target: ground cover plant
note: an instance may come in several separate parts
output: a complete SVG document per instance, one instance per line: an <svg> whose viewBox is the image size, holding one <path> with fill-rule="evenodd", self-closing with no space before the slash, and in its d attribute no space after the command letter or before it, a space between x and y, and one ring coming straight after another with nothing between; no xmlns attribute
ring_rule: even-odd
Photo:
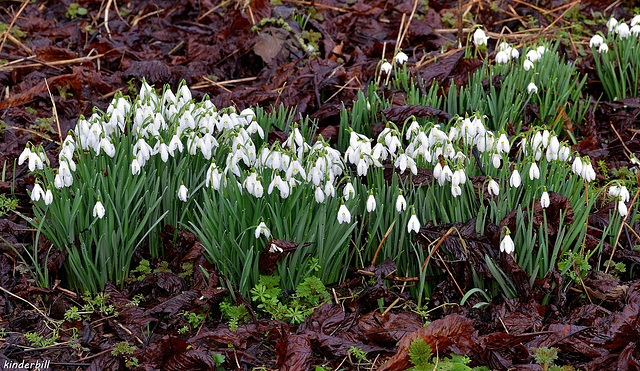
<svg viewBox="0 0 640 371"><path fill-rule="evenodd" d="M53 4L24 2L0 16L0 79L5 87L0 103L3 144L0 265L3 361L50 360L54 369L506 369L517 367L548 369L638 368L635 317L638 311L637 265L640 261L637 207L638 125L637 10L624 4L614 7L574 2L566 5L484 2L450 5L433 2L235 2L86 2Z"/></svg>

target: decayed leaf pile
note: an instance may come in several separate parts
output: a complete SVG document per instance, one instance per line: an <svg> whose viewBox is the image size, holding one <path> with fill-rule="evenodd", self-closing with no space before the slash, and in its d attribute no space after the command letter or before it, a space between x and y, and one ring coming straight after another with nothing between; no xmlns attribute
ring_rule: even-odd
<svg viewBox="0 0 640 371"><path fill-rule="evenodd" d="M334 289L332 303L321 306L298 327L281 321L257 319L251 310L249 323L231 331L219 312L219 303L232 293L221 287L222 276L204 258L196 237L181 230L177 242L170 227L164 235L167 267L123 287L107 287L107 304L116 306L118 314L93 313L88 320L62 322L62 329L77 328L81 352L64 345L33 349L23 336L28 331L50 336L53 321L61 321L66 311L82 299L64 288L42 289L33 285L14 251L33 242L33 236L26 223L12 212L0 218L0 285L0 325L4 330L0 362L51 359L52 369L125 369L125 357L111 355L114 344L125 341L136 347L133 355L144 370L215 370L214 353L223 354L226 369L249 369L263 365L270 369L303 370L316 366L402 370L410 366L408 350L412 340L420 336L440 355L452 352L469 355L473 365L485 365L493 369L540 369L533 361L531 347L558 347L560 363L586 369L639 370L640 282L626 273L617 278L600 272L589 272L582 285L571 284L556 271L530 286L530 279L508 255L498 260L499 226L487 225L484 235L475 235L475 222L423 226L419 240L425 247L438 238L453 261L432 258L429 262L448 274L430 300L429 326L423 327L423 319L408 309L414 307L405 292L385 285L394 278L395 264L389 260L351 273L347 282ZM103 1L78 1L88 14L67 17L70 1L28 3L16 19L10 36L0 49L0 66L0 115L2 135L0 158L8 175L0 184L0 193L18 198L18 212L29 214L27 191L35 180L22 168L12 166L27 141L44 143L55 163L56 141L74 125L80 114L89 115L94 106L104 110L116 91L137 91L143 77L151 84L176 86L182 79L200 95L208 94L217 106L285 105L318 120L321 135L336 140L339 114L373 78L382 53L390 60L399 32L416 9L401 45L418 77L444 84L464 84L468 76L482 61L464 58L449 20L458 18L456 2L430 1L428 9L419 1L318 0L313 7L302 1L285 0L278 6L266 0L218 2L209 0ZM640 153L640 99L634 98L614 102L602 101L593 106L582 126L566 122L564 127L580 139L574 149L611 169L630 165L624 151ZM472 1L462 5L488 31L507 34L518 27L535 28L510 39L522 43L542 36L554 40L560 28L572 25L561 2L543 1L531 6L522 1ZM494 258L517 288L517 299L497 298L476 310L470 308L482 299L473 295L464 306L455 305L472 286L472 272L491 280L484 255ZM406 106L403 93L383 87L382 93L395 103L383 115L398 122L411 115L447 120L447 114L429 107ZM636 223L624 230L613 260L630 265L640 263ZM599 96L602 91L591 57L579 58L575 43L558 49L568 60L579 60L578 68L588 75L586 94ZM303 31L294 19L293 11L310 15L306 28L321 35L317 51L301 50L296 39ZM613 204L606 204L590 217L585 248L594 249ZM48 266L51 276L60 279L65 255L54 250L45 258L50 245L40 239L40 267ZM608 9L608 1L580 1L580 13L606 12L606 16L630 17L623 7ZM571 207L565 197L552 193L552 209L546 211L552 237L557 227L559 211ZM183 313L207 308L204 325L181 335L177 330L187 324ZM0 12L0 22L10 25L21 7L19 2L4 2L7 12ZM351 346L364 350L373 364L361 365L349 353ZM251 28L270 17L282 18L291 32L267 21L258 31ZM422 171L413 180L418 186L432 178L430 172ZM265 256L261 262L267 271L281 257ZM516 209L502 223L514 230ZM383 299L385 309L395 302L389 313L381 314L376 299ZM139 293L146 298L139 306L127 305ZM533 223L541 223L540 204L536 204ZM58 343L69 340L70 331L60 331ZM185 272L185 262L205 268L201 269ZM537 116L536 106L527 106L526 116ZM591 34L604 27L583 25ZM270 132L270 139L282 139L283 133ZM609 256L614 248L606 243L603 251ZM251 305L240 296L235 304ZM598 169L598 180L605 181L605 175ZM446 235L453 226L460 234ZM147 256L140 251L136 263ZM588 41L586 33L577 42Z"/></svg>

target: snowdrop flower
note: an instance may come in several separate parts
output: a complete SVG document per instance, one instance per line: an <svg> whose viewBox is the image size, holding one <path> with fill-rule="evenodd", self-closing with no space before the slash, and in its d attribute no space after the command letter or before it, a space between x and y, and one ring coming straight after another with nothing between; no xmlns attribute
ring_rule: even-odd
<svg viewBox="0 0 640 371"><path fill-rule="evenodd" d="M29 147L25 147L25 148L20 155L18 161L18 165L22 165L31 155L32 153Z"/></svg>
<svg viewBox="0 0 640 371"><path fill-rule="evenodd" d="M495 195L495 196L499 195L499 186L497 182L495 180L491 179L488 184L488 193L491 197L491 195Z"/></svg>
<svg viewBox="0 0 640 371"><path fill-rule="evenodd" d="M102 203L98 200L95 205L93 209L93 217L98 217L96 218L101 219L104 217L105 213L105 209Z"/></svg>
<svg viewBox="0 0 640 371"><path fill-rule="evenodd" d="M392 69L392 65L388 62L384 62L381 66L381 71L387 74L389 74L390 73Z"/></svg>
<svg viewBox="0 0 640 371"><path fill-rule="evenodd" d="M366 206L367 210L369 213L375 211L376 207L376 202L375 197L374 197L372 192L371 192L367 200Z"/></svg>
<svg viewBox="0 0 640 371"><path fill-rule="evenodd" d="M604 43L598 48L598 52L599 54L604 53L608 53L609 49L607 44L605 43Z"/></svg>
<svg viewBox="0 0 640 371"><path fill-rule="evenodd" d="M510 144L508 139L505 133L502 133L498 139L496 143L496 145L498 153L509 153L510 149Z"/></svg>
<svg viewBox="0 0 640 371"><path fill-rule="evenodd" d="M321 203L324 202L325 196L325 194L322 188L318 186L317 186L315 190L315 199L317 203Z"/></svg>
<svg viewBox="0 0 640 371"><path fill-rule="evenodd" d="M559 149L558 154L558 160L563 162L567 162L567 161L570 157L570 148L567 146L564 145Z"/></svg>
<svg viewBox="0 0 640 371"><path fill-rule="evenodd" d="M188 189L182 183L177 192L177 195L180 200L184 202L187 202L188 196Z"/></svg>
<svg viewBox="0 0 640 371"><path fill-rule="evenodd" d="M462 190L460 186L458 185L454 185L452 184L451 192L453 197L455 198L461 195L462 194Z"/></svg>
<svg viewBox="0 0 640 371"><path fill-rule="evenodd" d="M264 235L267 238L271 237L270 236L270 232L265 223L262 220L255 230L255 238L258 239L260 235Z"/></svg>
<svg viewBox="0 0 640 371"><path fill-rule="evenodd" d="M572 170L575 174L579 175L582 174L583 164L580 157L578 156L577 155L572 165Z"/></svg>
<svg viewBox="0 0 640 371"><path fill-rule="evenodd" d="M64 187L64 179L61 173L57 173L54 179L54 184L55 188L60 189Z"/></svg>
<svg viewBox="0 0 640 371"><path fill-rule="evenodd" d="M326 197L335 197L335 188L333 184L330 180L327 180L327 183L326 181L324 191Z"/></svg>
<svg viewBox="0 0 640 371"><path fill-rule="evenodd" d="M39 200L45 196L45 193L39 183L36 183L33 188L31 194L31 200L35 202L39 201Z"/></svg>
<svg viewBox="0 0 640 371"><path fill-rule="evenodd" d="M492 157L492 163L494 167L494 168L498 169L500 167L502 159L501 155L497 154L493 154Z"/></svg>
<svg viewBox="0 0 640 371"><path fill-rule="evenodd" d="M509 54L511 59L515 59L519 58L519 51L515 48L511 47L509 50Z"/></svg>
<svg viewBox="0 0 640 371"><path fill-rule="evenodd" d="M581 175L583 179L584 179L588 182L595 180L596 176L595 170L593 168L592 164L589 162L585 162L584 161Z"/></svg>
<svg viewBox="0 0 640 371"><path fill-rule="evenodd" d="M280 176L281 175L275 175L272 180L272 181L269 186L268 190L268 194L272 193L274 188L278 188L279 189L281 198L287 198L289 194L290 190L289 183L283 180Z"/></svg>
<svg viewBox="0 0 640 371"><path fill-rule="evenodd" d="M542 208L548 208L550 204L550 200L548 192L545 190L542 194L540 201Z"/></svg>
<svg viewBox="0 0 640 371"><path fill-rule="evenodd" d="M506 233L500 244L500 251L503 252L507 252L505 253L510 254L515 250L515 246L513 241L509 234L510 234L510 232L508 228L506 228Z"/></svg>
<svg viewBox="0 0 640 371"><path fill-rule="evenodd" d="M532 82L530 83L529 83L527 87L527 91L529 94L533 94L538 93L538 89L536 85Z"/></svg>
<svg viewBox="0 0 640 371"><path fill-rule="evenodd" d="M170 141L168 148L169 153L173 158L176 148L181 154L183 151L184 147L181 140L179 135L175 134Z"/></svg>
<svg viewBox="0 0 640 371"><path fill-rule="evenodd" d="M530 69L534 68L534 64L528 59L524 61L523 66L523 67L525 71L529 71Z"/></svg>
<svg viewBox="0 0 640 371"><path fill-rule="evenodd" d="M511 174L509 182L510 186L514 188L518 188L521 184L521 178L519 173L517 169L514 169L513 173Z"/></svg>
<svg viewBox="0 0 640 371"><path fill-rule="evenodd" d="M636 24L631 27L630 31L633 36L636 36L640 35L640 25L638 24Z"/></svg>
<svg viewBox="0 0 640 371"><path fill-rule="evenodd" d="M606 25L607 25L609 33L610 32L612 32L616 27L618 23L618 21L613 17L611 18L610 18Z"/></svg>
<svg viewBox="0 0 640 371"><path fill-rule="evenodd" d="M258 121L252 121L250 125L248 126L246 130L248 134L252 135L256 133L257 132L261 139L264 139L264 131L261 126L256 122Z"/></svg>
<svg viewBox="0 0 640 371"><path fill-rule="evenodd" d="M46 189L48 190L44 193L43 198L45 205L50 205L53 201L53 197L52 192L50 189Z"/></svg>
<svg viewBox="0 0 640 371"><path fill-rule="evenodd" d="M408 223L407 228L408 234L412 231L419 233L420 227L420 223L415 213L415 210L412 210L412 215Z"/></svg>
<svg viewBox="0 0 640 371"><path fill-rule="evenodd" d="M397 198L396 203L396 209L398 213L400 213L406 210L407 206L406 201L402 194L403 193L400 193Z"/></svg>
<svg viewBox="0 0 640 371"><path fill-rule="evenodd" d="M621 186L619 190L619 194L618 195L622 201L627 202L629 201L630 197L630 195L626 187L625 186Z"/></svg>
<svg viewBox="0 0 640 371"><path fill-rule="evenodd" d="M633 26L640 24L640 14L636 14L632 19L631 18L630 25Z"/></svg>
<svg viewBox="0 0 640 371"><path fill-rule="evenodd" d="M538 53L537 50L533 49L531 50L529 50L526 55L527 60L532 61L530 62L535 62L541 58L541 54Z"/></svg>
<svg viewBox="0 0 640 371"><path fill-rule="evenodd" d="M473 41L477 48L478 47L483 45L487 45L488 38L486 34L482 29L479 28L474 32L473 37Z"/></svg>
<svg viewBox="0 0 640 371"><path fill-rule="evenodd" d="M626 23L622 22L616 26L615 31L621 39L625 39L629 37L631 33L629 27Z"/></svg>
<svg viewBox="0 0 640 371"><path fill-rule="evenodd" d="M496 63L500 64L504 64L508 63L510 59L509 54L505 51L500 51L496 54L495 61Z"/></svg>
<svg viewBox="0 0 640 371"><path fill-rule="evenodd" d="M140 163L139 163L138 159L133 159L131 166L132 175L136 175L140 173L141 169Z"/></svg>
<svg viewBox="0 0 640 371"><path fill-rule="evenodd" d="M618 210L621 216L624 217L628 214L628 210L626 205L624 201L622 200L621 199L618 203Z"/></svg>
<svg viewBox="0 0 640 371"><path fill-rule="evenodd" d="M355 196L355 190L351 182L348 182L343 189L343 196L345 200L346 201L348 201L350 199Z"/></svg>
<svg viewBox="0 0 640 371"><path fill-rule="evenodd" d="M591 39L589 43L589 45L591 48L596 47L598 47L604 43L604 38L600 35L595 34Z"/></svg>
<svg viewBox="0 0 640 371"><path fill-rule="evenodd" d="M399 51L395 57L396 64L397 63L401 65L408 61L408 57L404 52L400 51Z"/></svg>
<svg viewBox="0 0 640 371"><path fill-rule="evenodd" d="M167 145L163 142L161 142L158 147L158 152L160 153L161 159L162 161L166 163L168 161L169 153L169 149Z"/></svg>
<svg viewBox="0 0 640 371"><path fill-rule="evenodd" d="M346 223L350 223L351 221L351 216L350 212L343 202L338 211L338 215L337 219L340 225L341 224Z"/></svg>
<svg viewBox="0 0 640 371"><path fill-rule="evenodd" d="M529 170L529 176L530 180L539 179L540 177L540 171L536 163L534 162L533 162Z"/></svg>

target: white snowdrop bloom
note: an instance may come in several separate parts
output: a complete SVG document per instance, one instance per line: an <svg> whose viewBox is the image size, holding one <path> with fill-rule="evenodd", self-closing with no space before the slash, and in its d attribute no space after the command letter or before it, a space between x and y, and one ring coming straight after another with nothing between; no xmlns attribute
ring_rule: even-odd
<svg viewBox="0 0 640 371"><path fill-rule="evenodd" d="M99 148L103 150L108 156L112 158L115 156L115 152L116 152L115 146L110 140L106 138L102 138L100 142Z"/></svg>
<svg viewBox="0 0 640 371"><path fill-rule="evenodd" d="M408 234L412 231L416 232L414 233L419 233L420 227L420 223L414 211L408 223L407 228Z"/></svg>
<svg viewBox="0 0 640 371"><path fill-rule="evenodd" d="M499 186L497 182L495 180L491 179L488 184L487 189L488 189L488 193L491 197L491 195L495 195L495 196L499 195Z"/></svg>
<svg viewBox="0 0 640 371"><path fill-rule="evenodd" d="M540 56L541 57L546 51L547 50L545 46L543 45L541 45L537 47L536 50Z"/></svg>
<svg viewBox="0 0 640 371"><path fill-rule="evenodd" d="M548 192L545 190L542 194L540 201L542 208L548 208L550 204L550 200Z"/></svg>
<svg viewBox="0 0 640 371"><path fill-rule="evenodd" d="M611 32L615 29L618 23L618 22L615 17L611 17L607 22L606 24L608 28L608 31Z"/></svg>
<svg viewBox="0 0 640 371"><path fill-rule="evenodd" d="M261 139L264 139L264 131L261 126L256 122L258 121L252 121L248 127L247 127L246 131L251 135L258 133Z"/></svg>
<svg viewBox="0 0 640 371"><path fill-rule="evenodd" d="M167 145L163 142L160 142L158 146L158 152L160 155L162 161L166 163L168 161L169 155L169 149Z"/></svg>
<svg viewBox="0 0 640 371"><path fill-rule="evenodd" d="M401 175L405 171L408 165L408 157L405 153L401 153L398 157L394 163L394 166L400 169Z"/></svg>
<svg viewBox="0 0 640 371"><path fill-rule="evenodd" d="M400 213L406 210L407 206L406 200L402 194L399 194L396 201L396 210L399 214Z"/></svg>
<svg viewBox="0 0 640 371"><path fill-rule="evenodd" d="M567 162L570 157L571 153L570 154L570 149L568 146L564 145L559 149L558 154L558 160L563 162Z"/></svg>
<svg viewBox="0 0 640 371"><path fill-rule="evenodd" d="M346 223L350 223L351 221L351 216L350 212L347 207L343 204L339 207L337 219L340 225L341 224Z"/></svg>
<svg viewBox="0 0 640 371"><path fill-rule="evenodd" d="M621 186L619 192L619 196L621 201L628 202L630 198L630 195L626 187L625 186Z"/></svg>
<svg viewBox="0 0 640 371"><path fill-rule="evenodd" d="M492 165L497 169L500 167L502 159L501 155L497 154L493 154L492 157Z"/></svg>
<svg viewBox="0 0 640 371"><path fill-rule="evenodd" d="M100 201L97 201L93 209L93 214L92 212L93 217L98 217L96 218L101 219L104 217L105 213L105 209L103 205Z"/></svg>
<svg viewBox="0 0 640 371"><path fill-rule="evenodd" d="M583 164L580 157L578 156L576 156L572 165L572 170L575 174L580 175L582 174Z"/></svg>
<svg viewBox="0 0 640 371"><path fill-rule="evenodd" d="M465 184L466 182L466 174L464 170L465 169L459 169L455 171L452 177L452 184L454 181L454 177L456 177L458 181L457 185L458 184Z"/></svg>
<svg viewBox="0 0 640 371"><path fill-rule="evenodd" d="M595 170L593 168L592 164L589 162L583 164L582 175L583 178L588 182L595 180L596 176Z"/></svg>
<svg viewBox="0 0 640 371"><path fill-rule="evenodd" d="M175 153L176 150L181 153L183 152L184 146L178 134L175 134L170 141L168 148L169 154L173 157Z"/></svg>
<svg viewBox="0 0 640 371"><path fill-rule="evenodd" d="M50 205L53 201L53 195L51 190L50 189L46 189L48 190L44 193L43 198L45 205Z"/></svg>
<svg viewBox="0 0 640 371"><path fill-rule="evenodd" d="M324 202L325 198L325 195L323 190L321 187L317 186L314 193L315 199L317 203L321 203Z"/></svg>
<svg viewBox="0 0 640 371"><path fill-rule="evenodd" d="M395 59L396 63L400 64L401 65L408 61L408 57L404 52L400 51L396 54Z"/></svg>
<svg viewBox="0 0 640 371"><path fill-rule="evenodd" d="M543 140L542 135L543 134L539 131L535 133L531 140L531 147L534 151L538 149L542 146Z"/></svg>
<svg viewBox="0 0 640 371"><path fill-rule="evenodd" d="M132 175L138 175L141 171L141 167L139 162L138 159L134 159L131 164L131 167Z"/></svg>
<svg viewBox="0 0 640 371"><path fill-rule="evenodd" d="M306 179L306 173L303 167L297 159L295 160L290 162L289 166L286 172L286 176L288 180L292 179L294 176L300 174L300 175L302 179Z"/></svg>
<svg viewBox="0 0 640 371"><path fill-rule="evenodd" d="M268 188L268 194L272 193L274 188L278 188L279 189L281 198L286 198L289 196L290 188L289 183L283 180L280 176L281 175L275 175L272 180Z"/></svg>
<svg viewBox="0 0 640 371"><path fill-rule="evenodd" d="M533 162L529 170L529 176L530 180L539 179L540 177L540 171L538 165L534 162Z"/></svg>
<svg viewBox="0 0 640 371"><path fill-rule="evenodd" d="M609 188L608 193L608 195L614 197L619 197L620 195L620 187L617 185L613 185Z"/></svg>
<svg viewBox="0 0 640 371"><path fill-rule="evenodd" d="M510 59L509 54L505 51L500 51L496 54L495 58L495 62L499 64L504 64L508 63Z"/></svg>
<svg viewBox="0 0 640 371"><path fill-rule="evenodd" d="M381 71L387 74L389 74L390 73L392 69L392 65L388 62L384 62L381 66Z"/></svg>
<svg viewBox="0 0 640 371"><path fill-rule="evenodd" d="M244 180L242 185L247 191L250 194L257 198L262 197L263 193L263 188L261 183L257 176L257 173L254 171Z"/></svg>
<svg viewBox="0 0 640 371"><path fill-rule="evenodd" d="M624 201L620 200L618 203L618 210L621 216L624 217L628 214L628 210L626 205Z"/></svg>
<svg viewBox="0 0 640 371"><path fill-rule="evenodd" d="M449 181L450 181L453 175L453 173L448 165L445 165L442 170L442 176L444 180Z"/></svg>
<svg viewBox="0 0 640 371"><path fill-rule="evenodd" d="M366 159L362 158L361 158L359 162L357 164L357 174L360 176L366 176L369 167L369 163Z"/></svg>
<svg viewBox="0 0 640 371"><path fill-rule="evenodd" d="M521 177L517 169L514 169L513 173L511 174L509 182L510 186L514 188L518 188L521 184Z"/></svg>
<svg viewBox="0 0 640 371"><path fill-rule="evenodd" d="M528 59L523 62L523 67L525 71L528 71L534 68L534 66L533 62Z"/></svg>
<svg viewBox="0 0 640 371"><path fill-rule="evenodd" d="M629 26L625 23L621 22L616 26L615 31L621 39L625 39L628 38L631 34Z"/></svg>
<svg viewBox="0 0 640 371"><path fill-rule="evenodd" d="M251 122L255 119L256 115L254 110L250 107L248 108L246 108L240 112L240 116L244 118L245 119L247 123Z"/></svg>
<svg viewBox="0 0 640 371"><path fill-rule="evenodd" d="M510 254L515 250L515 246L513 241L508 232L507 233L501 241L500 246L500 251L503 252L507 252L505 253Z"/></svg>
<svg viewBox="0 0 640 371"><path fill-rule="evenodd" d="M516 48L511 47L509 50L509 55L511 59L515 59L519 58L520 53L519 52Z"/></svg>
<svg viewBox="0 0 640 371"><path fill-rule="evenodd" d="M598 49L598 53L608 53L609 49L607 44L605 43L603 43Z"/></svg>
<svg viewBox="0 0 640 371"><path fill-rule="evenodd" d="M372 195L374 194L370 194L367 200L366 207L368 212L372 212L375 211L376 207L376 201L374 196Z"/></svg>
<svg viewBox="0 0 640 371"><path fill-rule="evenodd" d="M327 180L327 181L325 184L324 190L326 198L327 197L335 197L335 188L333 184L330 180Z"/></svg>
<svg viewBox="0 0 640 371"><path fill-rule="evenodd" d="M640 24L640 14L637 14L632 18L630 22L630 26L632 26L632 27Z"/></svg>
<svg viewBox="0 0 640 371"><path fill-rule="evenodd" d="M500 43L497 48L498 51L505 51L510 49L512 47L506 42L504 41Z"/></svg>
<svg viewBox="0 0 640 371"><path fill-rule="evenodd" d="M636 24L631 27L630 31L633 36L639 36L640 34L640 24Z"/></svg>
<svg viewBox="0 0 640 371"><path fill-rule="evenodd" d="M536 49L532 49L527 52L526 55L527 60L534 62L538 61L541 57L541 56Z"/></svg>
<svg viewBox="0 0 640 371"><path fill-rule="evenodd" d="M18 165L22 165L24 162L28 160L32 153L29 147L25 147L25 148L20 155L18 161Z"/></svg>
<svg viewBox="0 0 640 371"><path fill-rule="evenodd" d="M510 151L510 144L508 139L505 133L502 133L498 139L496 143L496 145L498 153L509 153Z"/></svg>
<svg viewBox="0 0 640 371"><path fill-rule="evenodd" d="M604 39L601 35L595 34L590 40L589 45L591 48L598 47L604 43Z"/></svg>
<svg viewBox="0 0 640 371"><path fill-rule="evenodd" d="M208 188L210 186L216 190L219 190L222 180L223 174L218 168L215 163L211 163L206 175L205 184Z"/></svg>
<svg viewBox="0 0 640 371"><path fill-rule="evenodd" d="M538 89L536 85L532 82L528 84L527 88L527 92L530 94L534 94L538 92Z"/></svg>
<svg viewBox="0 0 640 371"><path fill-rule="evenodd" d="M476 47L482 46L483 45L487 45L488 39L487 35L486 34L482 29L479 28L474 32L473 37L473 41Z"/></svg>
<svg viewBox="0 0 640 371"><path fill-rule="evenodd" d="M413 121L407 129L407 131L405 135L406 140L410 140L411 137L415 135L418 135L420 131L420 126L418 122L417 121Z"/></svg>
<svg viewBox="0 0 640 371"><path fill-rule="evenodd" d="M28 168L32 173L37 167L37 169L42 170L44 167L42 157L38 153L32 152L29 156Z"/></svg>
<svg viewBox="0 0 640 371"><path fill-rule="evenodd" d="M351 182L348 182L343 189L343 196L345 200L346 201L354 197L355 197L355 190Z"/></svg>
<svg viewBox="0 0 640 371"><path fill-rule="evenodd" d="M39 201L39 200L45 196L45 193L39 183L36 183L33 188L31 192L31 200L35 202Z"/></svg>
<svg viewBox="0 0 640 371"><path fill-rule="evenodd" d="M452 184L451 192L454 198L455 198L461 195L462 194L462 190L460 186L458 185L454 185Z"/></svg>
<svg viewBox="0 0 640 371"><path fill-rule="evenodd" d="M264 221L263 221L259 223L259 224L256 228L254 234L256 239L257 239L261 236L259 235L263 235L267 238L271 237L270 236L270 232Z"/></svg>
<svg viewBox="0 0 640 371"><path fill-rule="evenodd" d="M60 189L64 187L64 179L62 175L63 174L58 173L54 178L54 184L55 188Z"/></svg>
<svg viewBox="0 0 640 371"><path fill-rule="evenodd" d="M180 200L184 202L187 202L188 196L188 189L182 183L177 192L177 195Z"/></svg>

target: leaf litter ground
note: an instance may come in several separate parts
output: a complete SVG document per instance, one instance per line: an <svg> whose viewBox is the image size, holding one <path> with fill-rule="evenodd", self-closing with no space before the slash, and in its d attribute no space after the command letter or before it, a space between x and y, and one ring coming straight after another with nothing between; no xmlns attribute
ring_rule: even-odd
<svg viewBox="0 0 640 371"><path fill-rule="evenodd" d="M410 366L408 350L412 340L420 337L441 355L454 351L492 369L537 369L530 349L542 346L559 348L559 363L587 370L604 369L634 370L640 368L640 281L624 273L618 277L590 271L583 283L562 291L567 279L556 270L543 279L531 280L508 255L500 264L517 289L517 299L494 298L486 307L471 308L481 300L474 295L463 305L455 305L473 285L472 271L491 280L484 256L497 257L500 226L487 224L484 235L476 235L474 222L422 226L418 241L426 246L437 238L454 261L432 258L429 263L449 274L430 298L429 326L409 308L415 308L407 294L386 284L403 284L390 260L352 270L346 282L332 289L332 301L317 308L301 325L257 318L246 299L219 286L223 278L204 257L198 240L188 232L167 227L164 236L166 266L122 287L108 286L105 306L117 308L117 315L98 310L85 319L62 322L62 329L77 328L79 349L59 344L69 340L70 331L61 331L56 343L42 347L26 341L23 334L34 331L46 337L81 296L57 284L51 290L36 287L14 251L32 243L34 231L12 211L0 218L0 283L0 312L3 335L0 362L51 359L51 369L124 370L126 357L111 355L115 343L126 342L134 346L141 370L208 370L217 367L212 352L224 355L226 369L249 369L263 365L268 369L305 370L321 364L332 368L402 370ZM71 0L56 2L4 2L0 22L13 27L0 45L0 116L3 140L0 146L0 161L6 165L0 192L18 200L16 211L30 214L28 191L35 181L23 167L13 167L27 141L44 143L53 162L59 137L71 129L80 115L90 115L93 106L104 110L116 92L136 92L143 77L152 84L177 86L182 79L199 95L209 94L217 106L288 106L319 121L318 133L336 141L339 114L373 78L380 56L393 50L408 16L416 12L402 40L403 50L418 62L414 72L425 80L462 85L482 61L463 59L463 51L456 49L458 4L444 1L420 2L395 0L353 1L327 0L316 2L307 27L320 35L318 56L311 58L296 47L295 40L275 27L257 37L250 28L265 18L281 16L297 32L301 31L291 15L293 8L311 15L309 2L285 0L279 6L266 0L217 2L208 0L104 1L78 1L87 14L68 15ZM640 153L640 98L599 102L579 127L566 123L565 130L577 133L578 142L574 149L611 169L630 165L624 151ZM575 25L561 2L528 3L514 0L498 3L475 1L461 3L463 11L489 31L522 43L542 36L552 38L564 27ZM411 115L448 120L447 113L426 106L406 106L404 93L389 88L381 92L395 103L383 114L398 123ZM635 222L621 234L619 249L605 243L604 252L629 266L640 263L638 226ZM237 304L248 306L250 321L231 332L218 308L223 299L233 294ZM593 249L613 204L603 204L589 217L586 246ZM610 7L608 2L593 0L580 3L580 14L600 13L630 18L624 6ZM579 70L587 75L587 93L598 97L602 91L591 57L580 58ZM57 251L38 263L64 282L62 265L67 256ZM560 211L572 208L567 199L551 192L553 209L548 214L548 225L558 228ZM187 323L182 313L209 307L201 327L178 333ZM268 273L282 256L264 254L260 267ZM371 363L363 364L349 354L353 346L365 351ZM574 43L559 50L569 60L576 60L578 50ZM427 170L412 179L419 186L433 177ZM539 202L533 212L534 223L543 223ZM278 241L284 253L297 247L287 241ZM287 134L271 131L269 139L283 141ZM516 209L502 223L516 224ZM40 258L51 247L40 239ZM146 299L138 305L130 305L138 294ZM536 106L528 106L527 115L537 116ZM601 27L582 24L591 34ZM378 301L391 310L382 315ZM203 269L188 270L184 262ZM460 236L447 234L454 226ZM529 31L510 34L522 26ZM135 263L147 257L140 251ZM598 180L606 180L599 168Z"/></svg>

